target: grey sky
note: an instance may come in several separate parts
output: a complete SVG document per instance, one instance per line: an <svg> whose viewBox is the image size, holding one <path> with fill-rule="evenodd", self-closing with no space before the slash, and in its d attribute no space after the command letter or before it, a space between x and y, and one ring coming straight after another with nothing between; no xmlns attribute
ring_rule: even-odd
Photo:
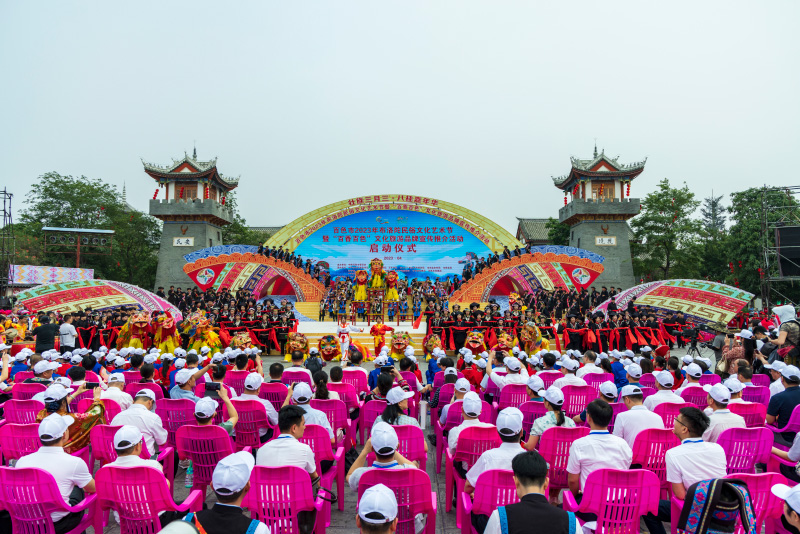
<svg viewBox="0 0 800 534"><path fill-rule="evenodd" d="M569 156L590 157L594 141L625 163L649 157L645 172L633 183L632 196L643 198L663 176L678 184L685 180L699 197L763 184L796 185L794 156L800 143L800 77L798 73L800 4L796 1L586 2L437 1L167 2L1 2L0 7L0 70L3 107L0 147L5 183L20 201L39 175L48 171L96 177L127 188L129 202L143 211L156 188L138 159L164 164L190 150L195 139L200 159L217 156L221 173L240 177L240 209L250 225L280 225L329 202L365 194L404 192L449 200L492 218L514 232L517 217L555 217L564 199L549 177L569 171Z"/></svg>

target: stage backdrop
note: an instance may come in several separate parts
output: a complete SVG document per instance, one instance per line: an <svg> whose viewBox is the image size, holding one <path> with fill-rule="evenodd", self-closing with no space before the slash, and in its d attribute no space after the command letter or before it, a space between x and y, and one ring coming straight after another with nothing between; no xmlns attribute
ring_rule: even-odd
<svg viewBox="0 0 800 534"><path fill-rule="evenodd" d="M20 265L11 265L9 269L9 278L14 284L25 285L34 285L58 283L81 280L92 280L94 276L93 269L70 268L46 266Z"/></svg>
<svg viewBox="0 0 800 534"><path fill-rule="evenodd" d="M373 195L335 203L305 215L287 226L266 243L272 246L283 246L306 258L324 262L332 276L352 276L357 269L369 269L369 262L374 258L383 260L385 270L395 270L407 278L443 277L462 273L466 264L506 245L512 248L519 243L512 235L491 221L465 208L435 199L403 195Z"/></svg>

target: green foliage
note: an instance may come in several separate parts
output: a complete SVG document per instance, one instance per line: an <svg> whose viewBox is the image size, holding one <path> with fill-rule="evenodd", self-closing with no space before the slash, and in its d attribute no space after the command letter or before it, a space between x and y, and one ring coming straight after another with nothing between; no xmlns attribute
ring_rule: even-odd
<svg viewBox="0 0 800 534"><path fill-rule="evenodd" d="M648 195L644 200L641 213L630 223L635 235L635 242L631 244L634 261L634 270L638 276L649 276L656 280L674 278L677 272L687 277L695 272L692 267L698 252L692 248L701 227L701 223L691 217L700 203L686 185L679 189L671 187L669 181L665 178L659 182L658 190Z"/></svg>
<svg viewBox="0 0 800 534"><path fill-rule="evenodd" d="M246 225L245 219L239 214L235 191L229 191L226 196L226 207L231 208L233 215L233 219L231 223L223 228L222 233L223 243L229 245L234 244L259 246L269 238L260 233L250 230Z"/></svg>
<svg viewBox="0 0 800 534"><path fill-rule="evenodd" d="M569 246L570 230L570 226L559 221L553 218L549 218L545 226L548 230L548 240L552 245Z"/></svg>
<svg viewBox="0 0 800 534"><path fill-rule="evenodd" d="M698 262L700 269L699 277L715 281L725 281L730 273L728 266L728 256L726 245L727 232L725 228L726 218L725 214L727 210L722 203L722 196L712 196L704 199L701 209L701 221L702 227L701 236L702 250Z"/></svg>

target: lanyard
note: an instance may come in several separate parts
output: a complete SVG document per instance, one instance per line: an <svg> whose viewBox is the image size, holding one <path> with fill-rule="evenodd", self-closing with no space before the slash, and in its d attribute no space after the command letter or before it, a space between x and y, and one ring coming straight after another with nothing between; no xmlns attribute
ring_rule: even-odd
<svg viewBox="0 0 800 534"><path fill-rule="evenodd" d="M590 431L589 435L608 435L610 431L606 430L604 431Z"/></svg>
<svg viewBox="0 0 800 534"><path fill-rule="evenodd" d="M397 462L393 462L393 463L386 465L378 465L374 463L373 462L373 466L374 468L385 469L391 468L399 465L399 463Z"/></svg>
<svg viewBox="0 0 800 534"><path fill-rule="evenodd" d="M687 439L683 441L683 444L704 443L702 442L704 441L701 437L700 439L690 440L692 439Z"/></svg>

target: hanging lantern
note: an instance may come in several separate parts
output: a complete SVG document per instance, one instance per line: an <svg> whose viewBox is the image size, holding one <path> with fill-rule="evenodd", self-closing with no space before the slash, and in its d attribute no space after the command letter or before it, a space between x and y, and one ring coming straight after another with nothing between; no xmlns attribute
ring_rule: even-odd
<svg viewBox="0 0 800 534"><path fill-rule="evenodd" d="M185 188L183 187L181 187L179 195L180 200L181 199L183 199L184 191Z"/></svg>
<svg viewBox="0 0 800 534"><path fill-rule="evenodd" d="M153 196L153 199L157 199L157 198L159 191L160 190L156 189Z"/></svg>
<svg viewBox="0 0 800 534"><path fill-rule="evenodd" d="M601 183L599 189L599 197L603 197L604 195L604 184Z"/></svg>
<svg viewBox="0 0 800 534"><path fill-rule="evenodd" d="M221 202L221 203L224 207L226 201L226 197L224 196L223 195Z"/></svg>
<svg viewBox="0 0 800 534"><path fill-rule="evenodd" d="M565 207L568 203L567 195L565 192L564 201L564 202Z"/></svg>
<svg viewBox="0 0 800 534"><path fill-rule="evenodd" d="M628 197L630 197L630 182L627 182L627 186L626 195Z"/></svg>
<svg viewBox="0 0 800 534"><path fill-rule="evenodd" d="M210 197L210 188L206 185L204 189L205 189L204 197L205 199L209 199Z"/></svg>

